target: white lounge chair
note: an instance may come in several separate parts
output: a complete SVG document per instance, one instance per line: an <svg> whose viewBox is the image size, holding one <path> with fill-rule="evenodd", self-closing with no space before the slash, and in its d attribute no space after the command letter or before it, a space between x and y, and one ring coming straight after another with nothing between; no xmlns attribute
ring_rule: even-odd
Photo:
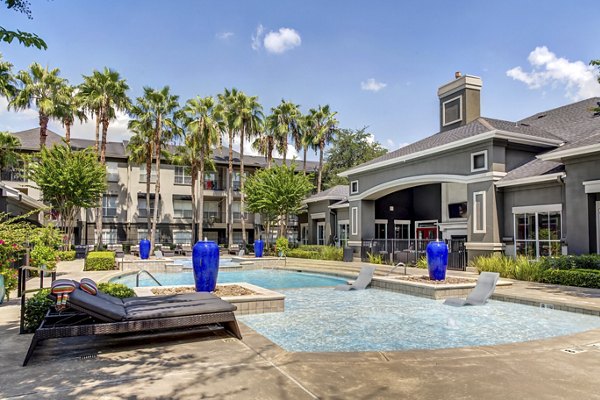
<svg viewBox="0 0 600 400"><path fill-rule="evenodd" d="M469 294L466 299L456 298L449 298L444 301L444 304L452 306L479 305L484 305L494 292L499 277L499 273L493 272L482 272L478 279L475 287Z"/></svg>
<svg viewBox="0 0 600 400"><path fill-rule="evenodd" d="M353 284L349 285L340 285L335 287L335 290L342 290L346 291L353 290L361 290L365 289L371 283L375 269L375 267L371 266L363 266L357 278Z"/></svg>

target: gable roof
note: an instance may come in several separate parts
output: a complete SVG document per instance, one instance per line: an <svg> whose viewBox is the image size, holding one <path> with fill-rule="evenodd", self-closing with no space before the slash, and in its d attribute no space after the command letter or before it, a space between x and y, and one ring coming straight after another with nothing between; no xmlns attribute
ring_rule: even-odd
<svg viewBox="0 0 600 400"><path fill-rule="evenodd" d="M501 179L496 184L497 187L513 186L515 185L537 183L549 180L553 180L560 176L564 176L565 167L562 163L551 161L546 161L538 159L535 159L527 163L510 171Z"/></svg>
<svg viewBox="0 0 600 400"><path fill-rule="evenodd" d="M324 200L334 200L339 201L346 200L349 195L349 185L338 185L328 189L320 192L311 196L303 202L308 203L316 202Z"/></svg>

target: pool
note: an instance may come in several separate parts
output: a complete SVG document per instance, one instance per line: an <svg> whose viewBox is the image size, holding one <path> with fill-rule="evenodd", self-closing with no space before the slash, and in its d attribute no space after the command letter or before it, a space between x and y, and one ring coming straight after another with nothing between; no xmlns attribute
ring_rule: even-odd
<svg viewBox="0 0 600 400"><path fill-rule="evenodd" d="M220 258L219 261L219 266L222 267L226 268L233 267L239 267L240 263L229 258ZM192 260L190 259L175 259L174 258L173 263L177 265L181 265L184 268L192 268Z"/></svg>
<svg viewBox="0 0 600 400"><path fill-rule="evenodd" d="M325 288L304 288L279 291L286 295L286 312L239 316L240 320L287 351L296 352L332 352L381 351L452 348L470 346L493 345L534 340L576 333L600 327L600 317L573 313L512 303L491 300L485 306L455 307L443 305L442 301L429 299L376 289L346 292Z"/></svg>
<svg viewBox="0 0 600 400"><path fill-rule="evenodd" d="M247 282L268 289L281 289L315 287L333 286L345 283L345 279L338 278L330 276L317 274L274 270L260 270L225 271L221 270L218 274L218 283ZM185 272L167 273L152 273L162 285L194 285L193 271L183 271ZM131 274L112 279L111 282L115 282L122 283L130 287L135 287L135 274ZM140 286L156 286L156 283L145 274L140 277Z"/></svg>

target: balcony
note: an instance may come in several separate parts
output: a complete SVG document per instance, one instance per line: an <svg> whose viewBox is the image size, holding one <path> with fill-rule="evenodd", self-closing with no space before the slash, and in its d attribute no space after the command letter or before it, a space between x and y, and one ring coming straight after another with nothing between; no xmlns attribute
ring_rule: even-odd
<svg viewBox="0 0 600 400"><path fill-rule="evenodd" d="M24 170L20 169L16 169L10 168L8 169L4 169L0 171L0 180L4 181L21 182L26 182Z"/></svg>

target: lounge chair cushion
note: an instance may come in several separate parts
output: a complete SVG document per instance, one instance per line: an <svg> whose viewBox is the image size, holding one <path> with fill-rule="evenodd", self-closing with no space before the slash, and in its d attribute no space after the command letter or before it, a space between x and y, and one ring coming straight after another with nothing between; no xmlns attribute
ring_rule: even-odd
<svg viewBox="0 0 600 400"><path fill-rule="evenodd" d="M218 299L209 300L185 303L173 304L168 303L163 306L155 305L141 305L126 307L126 320L140 320L172 317L187 316L205 314L224 312L231 312L236 310L235 306L225 301Z"/></svg>
<svg viewBox="0 0 600 400"><path fill-rule="evenodd" d="M96 295L96 296L108 301L114 304L121 305L123 305L123 300L119 298L105 293L99 290L98 291Z"/></svg>
<svg viewBox="0 0 600 400"><path fill-rule="evenodd" d="M95 313L102 317L107 321L122 321L126 315L125 307L122 305L116 304L99 296L94 296L82 290L76 290L70 294L69 302L85 310Z"/></svg>
<svg viewBox="0 0 600 400"><path fill-rule="evenodd" d="M151 296L133 297L122 299L122 303L126 306L150 304L164 304L172 302L181 302L198 301L216 299L220 298L208 292L196 292L194 293L189 293L169 295L159 296Z"/></svg>
<svg viewBox="0 0 600 400"><path fill-rule="evenodd" d="M92 295L96 295L98 293L98 289L96 284L92 279L86 278L82 278L84 279L81 279L79 287L86 292Z"/></svg>

